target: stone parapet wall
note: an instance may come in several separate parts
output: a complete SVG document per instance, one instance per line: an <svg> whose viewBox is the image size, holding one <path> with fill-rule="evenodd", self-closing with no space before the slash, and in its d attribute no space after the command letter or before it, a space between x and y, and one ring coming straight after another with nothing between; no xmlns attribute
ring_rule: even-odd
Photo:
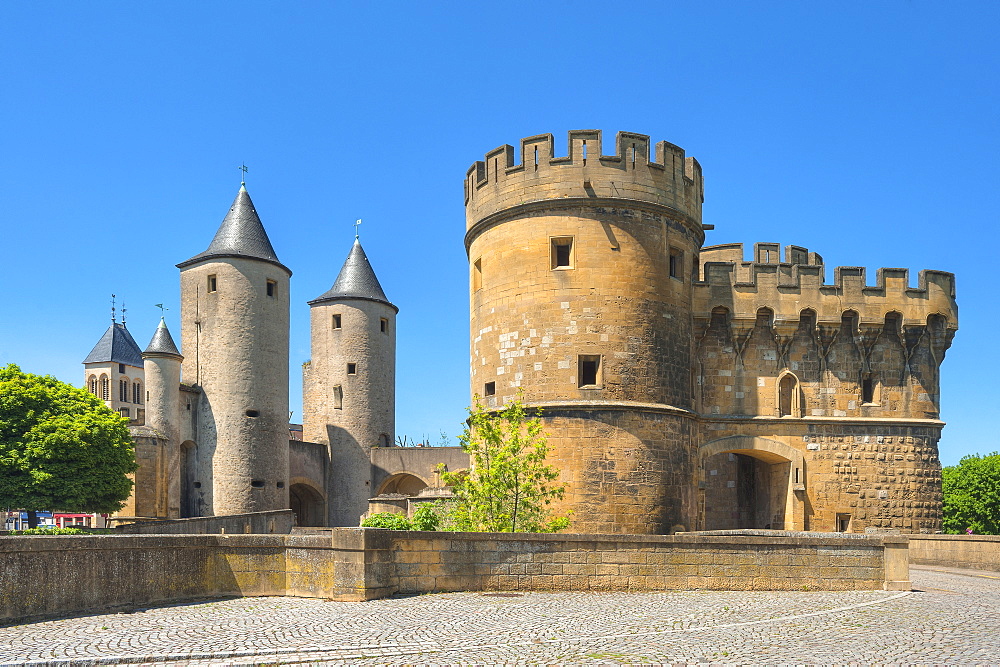
<svg viewBox="0 0 1000 667"><path fill-rule="evenodd" d="M284 595L354 601L404 594L450 591L534 590L641 591L699 589L734 590L908 590L907 538L896 536L845 536L800 534L639 536L436 533L354 528L323 529L312 528L285 535L157 535L21 536L0 538L0 624L112 608L131 608L207 597Z"/></svg>
<svg viewBox="0 0 1000 667"><path fill-rule="evenodd" d="M1000 571L1000 536L972 535L910 535L910 563L915 564L995 571Z"/></svg>
<svg viewBox="0 0 1000 667"><path fill-rule="evenodd" d="M400 593L458 590L547 590L642 591L699 589L726 590L909 590L905 538L791 534L766 536L706 535L643 536L504 534L485 536L471 533L421 533L387 532L385 549L392 551L395 573L393 581Z"/></svg>
<svg viewBox="0 0 1000 667"><path fill-rule="evenodd" d="M285 538L277 535L192 535L174 536L152 535L102 535L98 536L41 536L0 538L0 624L47 616L61 616L115 607L128 608L215 596L283 595L285 590Z"/></svg>
<svg viewBox="0 0 1000 667"><path fill-rule="evenodd" d="M116 533L157 535L170 534L174 535L211 534L289 534L295 523L295 517L292 510L275 510L273 511L210 517L199 517L161 521L138 521L134 523L122 525L115 528Z"/></svg>

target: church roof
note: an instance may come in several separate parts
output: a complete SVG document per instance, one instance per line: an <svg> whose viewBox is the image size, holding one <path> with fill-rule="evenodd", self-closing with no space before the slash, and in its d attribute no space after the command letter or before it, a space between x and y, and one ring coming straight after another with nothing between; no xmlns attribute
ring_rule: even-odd
<svg viewBox="0 0 1000 667"><path fill-rule="evenodd" d="M291 273L279 260L272 246L245 186L241 185L240 189L231 207L221 224L208 248L203 252L177 265L180 268L209 259L223 257L239 257L259 259L276 265Z"/></svg>
<svg viewBox="0 0 1000 667"><path fill-rule="evenodd" d="M163 319L161 318L160 322L149 344L143 354L160 354L181 356Z"/></svg>
<svg viewBox="0 0 1000 667"><path fill-rule="evenodd" d="M119 363L140 368L144 367L140 349L128 331L124 323L112 323L90 353L82 363L86 364L93 363Z"/></svg>
<svg viewBox="0 0 1000 667"><path fill-rule="evenodd" d="M344 299L363 299L383 303L399 311L387 298L358 239L356 239L331 289L308 303L312 305Z"/></svg>

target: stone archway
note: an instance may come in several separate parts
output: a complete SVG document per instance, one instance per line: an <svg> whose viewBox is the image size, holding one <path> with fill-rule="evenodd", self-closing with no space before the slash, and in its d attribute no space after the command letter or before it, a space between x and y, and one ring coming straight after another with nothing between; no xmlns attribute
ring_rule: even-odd
<svg viewBox="0 0 1000 667"><path fill-rule="evenodd" d="M376 495L391 494L401 494L407 496L415 496L423 489L430 485L420 477L412 473L406 472L399 472L388 477L380 486Z"/></svg>
<svg viewBox="0 0 1000 667"><path fill-rule="evenodd" d="M321 493L310 484L302 482L290 484L289 491L290 506L295 515L297 526L322 526L326 525L325 517L326 513L325 502Z"/></svg>
<svg viewBox="0 0 1000 667"><path fill-rule="evenodd" d="M804 491L804 458L801 452L782 442L753 436L730 436L703 444L699 449L701 482L699 486L699 523L702 529L763 528L786 530L805 530Z"/></svg>

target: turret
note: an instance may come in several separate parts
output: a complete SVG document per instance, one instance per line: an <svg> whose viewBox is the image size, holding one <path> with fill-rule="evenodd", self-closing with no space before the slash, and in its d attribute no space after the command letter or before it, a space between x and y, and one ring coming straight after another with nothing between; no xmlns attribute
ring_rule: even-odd
<svg viewBox="0 0 1000 667"><path fill-rule="evenodd" d="M178 350L166 325L162 318L149 344L142 354L146 383L146 425L154 430L164 443L165 451L160 454L166 463L166 480L161 476L157 476L157 500L161 508L157 516L178 516L181 505L181 470L179 470L181 402L179 389L183 357Z"/></svg>
<svg viewBox="0 0 1000 667"><path fill-rule="evenodd" d="M289 269L278 260L246 189L243 185L207 250L176 266L181 269L183 380L202 391L196 407L198 478L191 483L201 496L197 505L216 515L288 508L288 429Z"/></svg>
<svg viewBox="0 0 1000 667"><path fill-rule="evenodd" d="M329 509L330 526L356 526L372 495L369 452L373 447L390 446L394 440L396 307L387 299L359 241L355 242L331 289L309 303L311 310L311 361L304 366L303 439L325 444L330 448L331 463L326 497L336 499Z"/></svg>
<svg viewBox="0 0 1000 667"><path fill-rule="evenodd" d="M702 179L700 166L681 149L664 141L657 144L651 161L649 136L619 132L611 155L604 155L599 130L570 131L567 157L554 156L552 135L539 135L521 140L521 164L515 164L513 147L503 145L472 165L465 176L466 238L471 277L471 394L481 396L489 407L498 407L522 390L525 401L543 408L555 460L568 489L564 508L574 510L574 525L584 532L664 533L677 525L692 525L696 510L689 489L696 479L689 424L682 415L691 407L690 369L693 344L690 313L692 276L704 235L701 219Z"/></svg>

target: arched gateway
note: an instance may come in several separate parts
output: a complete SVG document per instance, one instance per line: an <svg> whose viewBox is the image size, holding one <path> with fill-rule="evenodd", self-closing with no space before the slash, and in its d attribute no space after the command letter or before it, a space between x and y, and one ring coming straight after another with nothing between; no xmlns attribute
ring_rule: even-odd
<svg viewBox="0 0 1000 667"><path fill-rule="evenodd" d="M805 530L805 508L804 461L802 453L779 441L753 436L730 436L703 444L699 449L699 458L701 479L699 485L699 524L703 530L746 528L762 528L784 530Z"/></svg>

